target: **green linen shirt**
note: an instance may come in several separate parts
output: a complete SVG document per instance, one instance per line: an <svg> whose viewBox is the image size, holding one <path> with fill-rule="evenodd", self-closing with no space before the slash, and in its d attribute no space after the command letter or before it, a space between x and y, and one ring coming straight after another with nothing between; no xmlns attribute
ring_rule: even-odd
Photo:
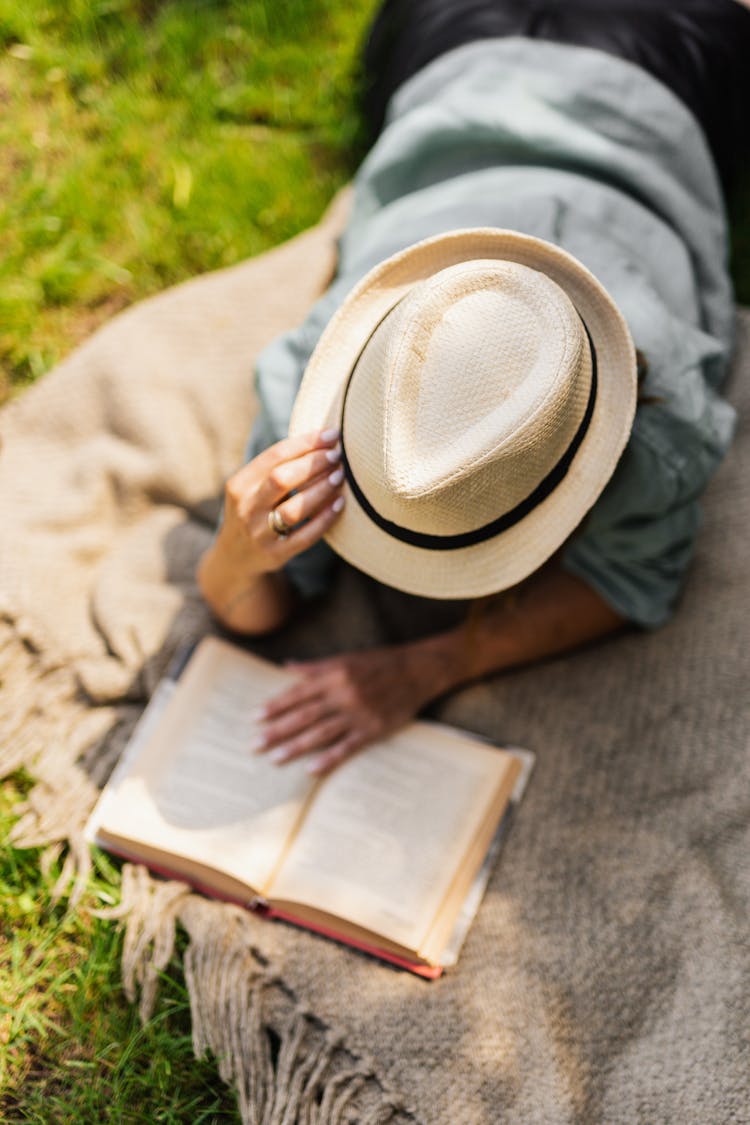
<svg viewBox="0 0 750 1125"><path fill-rule="evenodd" d="M378 262L420 239L457 228L492 226L513 229L548 240L571 252L597 276L617 302L648 365L631 438L609 484L562 554L564 568L586 581L626 618L647 628L665 623L676 604L700 522L699 497L731 441L735 414L718 393L731 349L734 312L727 262L727 225L719 183L703 134L694 117L667 88L638 67L596 50L521 38L476 41L441 56L404 84L391 100L385 128L356 175L353 213L341 240L337 277L300 327L274 341L257 359L256 382L261 408L248 445L248 459L286 434L293 402L307 362L325 325L353 285ZM322 594L332 579L332 552L323 542L289 563L290 577L304 595Z"/></svg>

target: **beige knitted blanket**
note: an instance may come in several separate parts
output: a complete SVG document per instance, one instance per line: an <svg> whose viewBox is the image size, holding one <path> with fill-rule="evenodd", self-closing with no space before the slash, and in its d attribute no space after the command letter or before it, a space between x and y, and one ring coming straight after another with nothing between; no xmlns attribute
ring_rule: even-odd
<svg viewBox="0 0 750 1125"><path fill-rule="evenodd" d="M683 606L673 623L654 635L632 634L583 653L464 690L439 709L444 719L536 750L537 771L456 970L431 985L320 938L253 917L127 867L121 913L127 920L123 980L146 1015L156 1002L156 970L168 962L177 924L190 934L185 960L197 1053L214 1052L223 1078L237 1085L243 1121L271 1125L413 1122L453 1125L747 1121L750 1102L748 921L750 808L748 595L750 442L744 431L705 499L706 521ZM331 274L345 198L317 228L258 259L181 286L120 315L0 414L0 768L27 764L39 780L16 827L16 844L69 844L65 879L85 876L87 858L78 831L174 646L211 628L193 579L195 561L212 534L223 480L238 463L252 415L252 358L271 337L300 320ZM343 567L332 599L265 647L266 654L304 656L435 629L453 609L394 594ZM742 409L750 389L750 314L743 312L731 396Z"/></svg>

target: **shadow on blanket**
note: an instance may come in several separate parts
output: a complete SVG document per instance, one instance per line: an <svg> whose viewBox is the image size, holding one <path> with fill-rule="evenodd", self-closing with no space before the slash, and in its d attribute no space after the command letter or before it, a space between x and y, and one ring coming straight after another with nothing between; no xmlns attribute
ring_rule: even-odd
<svg viewBox="0 0 750 1125"><path fill-rule="evenodd" d="M672 624L653 635L632 633L569 658L470 687L439 705L440 717L497 739L530 746L539 754L536 775L456 971L431 986L308 934L262 921L126 867L121 916L128 918L123 980L146 1016L155 1002L157 969L167 963L178 922L191 934L185 965L193 1010L196 1051L213 1050L224 1078L237 1084L245 1122L413 1121L441 1123L742 1120L750 1092L742 1045L750 1019L747 943L750 787L747 601L749 444L744 431L706 498L706 525L683 606ZM5 532L0 548L0 764L6 773L26 763L38 779L13 837L22 845L70 843L63 882L87 870L78 830L175 645L212 628L193 581L195 561L210 538L222 481L238 462L252 412L251 358L269 338L301 318L330 273L344 201L315 229L263 258L183 286L120 316L0 416L0 514ZM263 647L267 655L304 657L440 628L459 606L440 606L389 592L342 565L333 597ZM747 409L750 317L744 313L732 397Z"/></svg>

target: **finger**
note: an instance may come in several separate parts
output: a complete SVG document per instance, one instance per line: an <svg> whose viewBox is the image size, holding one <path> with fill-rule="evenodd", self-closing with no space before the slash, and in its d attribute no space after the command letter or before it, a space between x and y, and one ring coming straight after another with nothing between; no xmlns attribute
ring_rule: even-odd
<svg viewBox="0 0 750 1125"><path fill-rule="evenodd" d="M260 720L266 723L277 718L288 711L300 707L321 696L322 692L322 686L307 680L302 680L297 682L288 689L269 700L262 709L259 716Z"/></svg>
<svg viewBox="0 0 750 1125"><path fill-rule="evenodd" d="M327 478L336 468L341 458L341 448L339 444L332 447L313 451L293 459L277 463L268 470L259 492L259 502L269 507L274 507L291 492L303 490Z"/></svg>
<svg viewBox="0 0 750 1125"><path fill-rule="evenodd" d="M318 724L330 715L331 708L319 695L310 700L301 702L285 711L282 715L267 723L262 735L262 744L259 748L260 753L289 740Z"/></svg>
<svg viewBox="0 0 750 1125"><path fill-rule="evenodd" d="M323 537L339 516L345 504L345 494L338 494L334 499L306 522L297 527L291 534L285 537L278 537L277 541L271 545L270 551L277 557L278 565L282 565L291 558L312 546Z"/></svg>
<svg viewBox="0 0 750 1125"><path fill-rule="evenodd" d="M269 757L274 764L279 765L287 763L303 755L329 746L341 738L347 727L347 719L342 715L335 715L318 723L292 738L277 746L270 752Z"/></svg>
<svg viewBox="0 0 750 1125"><path fill-rule="evenodd" d="M289 527L293 528L298 524L310 518L332 501L341 488L344 478L343 468L338 467L280 504L276 505L276 509ZM266 528L273 537L276 533L271 530L266 519Z"/></svg>
<svg viewBox="0 0 750 1125"><path fill-rule="evenodd" d="M294 672L305 678L313 678L321 674L344 665L344 661L341 656L332 656L334 657L321 658L313 660L299 661L291 659L284 662L284 667L289 670Z"/></svg>
<svg viewBox="0 0 750 1125"><path fill-rule="evenodd" d="M321 465L333 464L333 460L326 457L326 453L331 453L338 448L340 433L336 429L311 432L282 440L273 444L239 468L232 478L239 489L252 485L257 488L259 480L263 481L277 466L315 454L319 455L318 460Z"/></svg>
<svg viewBox="0 0 750 1125"><path fill-rule="evenodd" d="M316 680L324 677L331 689L337 688L350 677L350 667L353 662L352 658L356 659L356 654L349 653L345 655L336 655L313 660L301 661L290 660L284 662L284 667L298 675L301 680Z"/></svg>
<svg viewBox="0 0 750 1125"><path fill-rule="evenodd" d="M336 445L340 437L340 431L332 428L319 431L309 432L291 437L284 438L268 447L254 459L254 463L265 472L271 471L276 465L293 460L315 450L329 448Z"/></svg>
<svg viewBox="0 0 750 1125"><path fill-rule="evenodd" d="M276 464L294 459L314 449L334 446L340 440L340 433L338 429L330 428L319 431L314 431L285 438L271 445L259 455L256 461L264 467L270 469Z"/></svg>
<svg viewBox="0 0 750 1125"><path fill-rule="evenodd" d="M305 771L315 776L322 776L329 772L347 758L362 748L366 739L360 734L351 734L334 743L321 753L316 755L305 767Z"/></svg>

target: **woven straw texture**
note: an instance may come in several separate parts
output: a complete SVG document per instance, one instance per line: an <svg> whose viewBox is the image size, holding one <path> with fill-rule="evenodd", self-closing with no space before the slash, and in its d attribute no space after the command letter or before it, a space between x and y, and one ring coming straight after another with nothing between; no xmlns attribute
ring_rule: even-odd
<svg viewBox="0 0 750 1125"><path fill-rule="evenodd" d="M451 450L457 463L477 458L478 417L497 408L497 388L515 366L518 377L529 356L499 358L511 340L533 340L549 362L557 345L572 331L574 308L588 329L598 354L599 384L593 416L569 471L548 496L509 529L481 543L448 551L427 550L401 541L377 527L352 495L326 539L342 557L363 571L400 590L440 598L475 597L512 586L540 567L576 528L609 479L630 433L635 405L635 355L627 325L605 289L580 262L553 244L511 231L478 228L430 238L382 262L356 286L329 323L310 360L295 403L289 431L298 433L325 426L342 426L344 437L353 429L353 463L377 512L413 531L456 532L457 512L448 514L443 494L439 516L429 497L415 500L419 476L427 470L429 492L438 477L430 445ZM456 488L456 506L463 502L467 531L483 526L529 495L544 476L538 459L520 448L524 427L533 433L535 450L549 449L551 410L520 409L517 400L493 428L502 434L514 412L518 426L503 444L515 446L516 458L506 458L482 478L496 495L472 497L470 488ZM430 342L419 337L434 333L461 366L460 353L472 348L455 380L466 383L466 396L453 414L448 398L429 409L420 370L432 360ZM349 386L356 403L343 409L348 377L373 330L393 308L402 347L393 358L394 386L387 396L378 392L372 363L366 353ZM435 435L428 443L416 432L397 442L412 400L415 417ZM530 378L518 380L532 395L548 382L537 369ZM407 315L415 296L426 291L429 295L417 317ZM448 302L442 287L464 295L444 317ZM481 316L466 299L471 291L484 298ZM407 466L404 446L409 445L408 481L392 479ZM385 449L385 462L380 469L373 462L377 450ZM498 504L499 481L513 482ZM397 394L403 382L413 384L411 394ZM507 272L502 286L499 282L498 258ZM566 413L582 415L581 400ZM377 483L384 478L392 481L387 493ZM557 287L565 293L562 301L550 296ZM384 335L379 328L371 343L380 344ZM520 385L509 399L522 399ZM468 409L468 398L476 402L475 414ZM583 390L581 375L572 389ZM558 371L557 387L567 384ZM456 431L468 434L461 443Z"/></svg>
<svg viewBox="0 0 750 1125"><path fill-rule="evenodd" d="M745 428L706 498L706 524L683 605L675 621L656 635L630 635L578 655L463 690L440 709L444 719L537 750L538 768L458 967L438 983L428 984L311 935L260 920L127 868L120 914L128 921L123 977L145 1015L156 1001L156 971L169 957L176 924L186 927L190 940L185 959L197 1050L217 1053L222 1077L238 1086L243 1121L274 1125L403 1122L461 1125L744 1121L750 1101L747 919L749 821L747 581L750 444ZM252 410L249 388L252 357L269 337L301 318L331 272L341 204L322 226L261 259L183 286L121 316L0 415L0 590L0 742L3 771L25 762L40 780L15 830L17 844L71 842L66 877L86 868L77 830L174 645L210 627L192 578L196 557L209 541L221 483L239 458ZM298 657L433 630L458 612L457 606L398 595L343 566L332 600L265 649ZM731 396L746 414L750 361L750 314L743 313ZM282 1047L274 1059L264 1027L274 1027Z"/></svg>

